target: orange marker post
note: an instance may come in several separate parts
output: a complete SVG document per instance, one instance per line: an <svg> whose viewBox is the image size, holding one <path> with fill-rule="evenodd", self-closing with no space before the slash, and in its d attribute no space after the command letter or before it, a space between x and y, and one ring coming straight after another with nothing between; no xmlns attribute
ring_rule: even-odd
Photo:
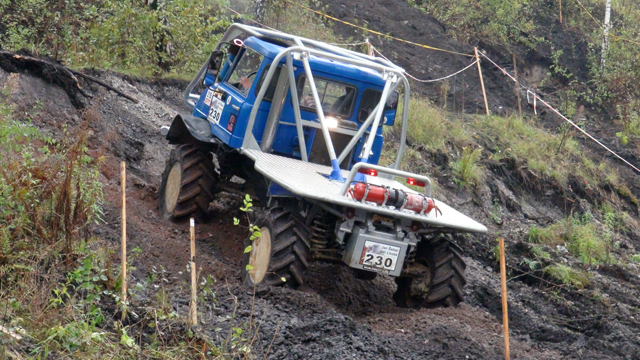
<svg viewBox="0 0 640 360"><path fill-rule="evenodd" d="M502 299L503 321L504 340L505 346L505 359L510 360L509 334L508 325L508 317L507 298L506 275L506 263L504 247L504 238L499 238L500 256L501 281L502 287Z"/></svg>
<svg viewBox="0 0 640 360"><path fill-rule="evenodd" d="M477 47L474 47L475 52L475 56L477 60L477 64L479 75L484 101L485 106L487 115L490 115L490 110L489 110L487 98L484 84L483 77L481 69L480 60Z"/></svg>
<svg viewBox="0 0 640 360"><path fill-rule="evenodd" d="M191 279L191 298L189 310L189 318L191 326L197 325L197 278L195 258L195 221L192 217L190 220L190 247L191 259L190 263Z"/></svg>
<svg viewBox="0 0 640 360"><path fill-rule="evenodd" d="M121 176L122 198L122 220L121 218L122 226L122 241L121 246L122 254L121 258L122 262L122 302L126 304L127 298L127 257L126 250L127 246L126 229L126 165L124 161L121 164Z"/></svg>

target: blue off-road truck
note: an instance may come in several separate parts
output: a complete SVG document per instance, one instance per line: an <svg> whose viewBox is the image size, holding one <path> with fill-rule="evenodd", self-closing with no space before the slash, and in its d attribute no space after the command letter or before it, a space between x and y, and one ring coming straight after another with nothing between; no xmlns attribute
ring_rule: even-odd
<svg viewBox="0 0 640 360"><path fill-rule="evenodd" d="M399 306L410 307L457 305L463 298L465 264L461 248L452 241L451 233L487 232L484 226L431 197L431 180L426 176L401 170L400 166L405 146L409 97L409 85L402 69L388 61L301 37L234 23L228 30L187 89L184 100L192 109L192 114L178 114L170 125L160 130L173 147L163 175L159 201L161 210L168 219L194 217L206 220L212 200L221 191L248 194L260 202L258 225L261 235L250 243L251 251L244 256L243 281L249 285L281 285L297 287L303 284L306 270L312 260L346 264L361 278L370 279L381 273L394 277L398 286L393 298ZM383 147L385 126L392 126L400 120L401 135L394 164L386 167L378 165ZM402 118L396 118L399 98L397 88L404 89Z"/></svg>

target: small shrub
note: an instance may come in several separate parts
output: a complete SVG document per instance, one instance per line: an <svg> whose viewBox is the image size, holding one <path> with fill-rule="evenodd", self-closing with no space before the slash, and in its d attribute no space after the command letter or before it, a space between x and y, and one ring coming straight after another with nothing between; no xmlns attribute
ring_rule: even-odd
<svg viewBox="0 0 640 360"><path fill-rule="evenodd" d="M601 229L598 228L589 215L584 216L575 216L566 218L550 226L543 228L534 226L529 229L528 238L529 242L555 246L564 244L571 253L585 263L591 265L595 263L610 263L615 260L611 257L611 250L616 247L612 240L612 235L607 225Z"/></svg>
<svg viewBox="0 0 640 360"><path fill-rule="evenodd" d="M607 248L607 240L605 234L598 231L594 223L589 221L581 221L577 220L566 235L569 240L568 249L583 262L590 265L594 263L607 263L611 262Z"/></svg>
<svg viewBox="0 0 640 360"><path fill-rule="evenodd" d="M551 257L551 255L547 252L545 250L544 251L542 246L533 246L531 250L535 257L541 259L550 259Z"/></svg>
<svg viewBox="0 0 640 360"><path fill-rule="evenodd" d="M574 286L578 288L584 288L590 286L590 279L592 276L588 273L584 271L578 270L566 265L562 264L554 264L556 265L549 266L544 269L544 273L549 276L565 284Z"/></svg>
<svg viewBox="0 0 640 360"><path fill-rule="evenodd" d="M635 205L639 205L640 203L638 199L633 195L628 187L624 184L617 184L617 186L615 186L616 193L620 196L628 199Z"/></svg>
<svg viewBox="0 0 640 360"><path fill-rule="evenodd" d="M465 147L461 158L452 163L452 169L455 179L453 180L462 187L478 187L485 177L484 168L478 163L482 153L482 149L477 149L473 150L469 147Z"/></svg>
<svg viewBox="0 0 640 360"><path fill-rule="evenodd" d="M533 226L529 229L528 236L528 241L532 243L545 244L545 245L554 246L563 244L562 237L558 234L556 230L557 226L543 227Z"/></svg>
<svg viewBox="0 0 640 360"><path fill-rule="evenodd" d="M524 259L520 262L520 265L526 265L531 271L535 271L539 266L540 265L540 261L538 260L526 258L522 258Z"/></svg>

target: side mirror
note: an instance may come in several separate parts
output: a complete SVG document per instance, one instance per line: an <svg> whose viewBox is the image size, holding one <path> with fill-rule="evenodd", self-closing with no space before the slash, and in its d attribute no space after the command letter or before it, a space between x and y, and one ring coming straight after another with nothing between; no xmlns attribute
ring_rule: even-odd
<svg viewBox="0 0 640 360"><path fill-rule="evenodd" d="M221 64L224 56L224 52L217 50L213 51L209 59L207 70L203 84L207 86L213 85L220 69Z"/></svg>
<svg viewBox="0 0 640 360"><path fill-rule="evenodd" d="M218 70L222 61L225 52L218 50L215 51L213 51L210 57L209 65L209 69L212 70Z"/></svg>

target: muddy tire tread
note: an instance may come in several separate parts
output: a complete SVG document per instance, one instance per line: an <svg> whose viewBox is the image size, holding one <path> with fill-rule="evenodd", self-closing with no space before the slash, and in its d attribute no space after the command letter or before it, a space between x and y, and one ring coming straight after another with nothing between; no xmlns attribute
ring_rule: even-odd
<svg viewBox="0 0 640 360"><path fill-rule="evenodd" d="M198 146L190 144L179 145L173 149L167 162L161 185L159 203L161 211L165 217L175 220L181 220L188 217L194 217L200 222L206 222L208 215L209 204L213 201L217 183L217 176L215 175L211 154ZM167 214L164 202L165 198L164 192L166 187L166 182L172 167L176 162L180 163L182 172L180 190L177 202L172 212Z"/></svg>
<svg viewBox="0 0 640 360"><path fill-rule="evenodd" d="M429 240L425 239L419 243L415 261L428 266L431 272L431 282L427 293L416 294L416 291L412 291L412 283L419 280L420 276L403 276L396 278L398 288L394 296L397 306L409 308L454 306L463 301L463 288L466 283L464 273L466 265L462 257L461 249L452 240L449 234L440 234Z"/></svg>
<svg viewBox="0 0 640 360"><path fill-rule="evenodd" d="M304 284L304 275L308 267L308 262L311 257L309 248L304 241L304 237L307 231L294 217L291 212L283 208L274 208L269 211L267 215L263 220L258 222L260 226L269 228L271 232L271 257L266 274L261 284L272 286L284 286L292 288L296 288ZM248 286L252 287L253 285L245 268L249 261L250 254L245 254L245 258L243 262L242 272L243 282ZM248 238L245 242L245 246L251 245L251 241ZM283 277L286 281L282 281Z"/></svg>

